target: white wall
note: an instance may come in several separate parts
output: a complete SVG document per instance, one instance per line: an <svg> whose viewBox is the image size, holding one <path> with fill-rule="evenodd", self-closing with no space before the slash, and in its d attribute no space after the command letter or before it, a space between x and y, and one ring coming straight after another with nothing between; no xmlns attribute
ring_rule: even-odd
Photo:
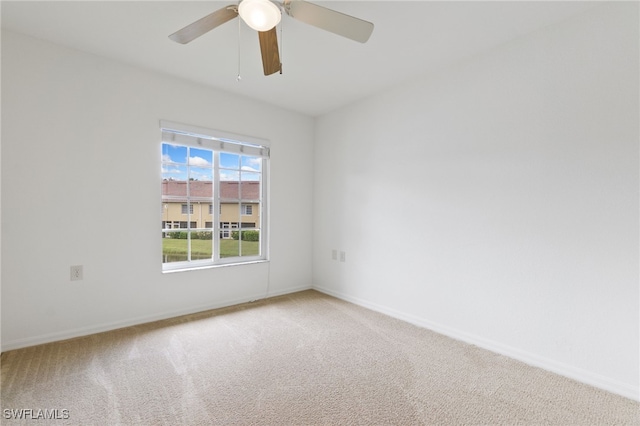
<svg viewBox="0 0 640 426"><path fill-rule="evenodd" d="M269 278L269 295L280 294L311 287L311 247L313 118L270 106L13 33L3 31L2 38L2 350L14 348L168 316L265 297ZM159 123L162 119L271 140L271 263L168 274L161 274ZM84 265L84 281L69 281L69 266Z"/></svg>
<svg viewBox="0 0 640 426"><path fill-rule="evenodd" d="M314 284L315 288L636 399L639 395L639 210L638 3L604 5L565 23L546 28L435 75L427 76L319 118L316 127L314 197ZM331 249L346 251L346 263L331 260Z"/></svg>

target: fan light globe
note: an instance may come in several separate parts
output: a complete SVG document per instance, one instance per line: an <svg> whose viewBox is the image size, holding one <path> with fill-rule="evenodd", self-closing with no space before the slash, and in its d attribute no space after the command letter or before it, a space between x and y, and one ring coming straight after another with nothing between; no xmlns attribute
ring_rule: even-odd
<svg viewBox="0 0 640 426"><path fill-rule="evenodd" d="M257 31L266 31L270 30L280 22L281 16L280 10L275 4L268 0L242 0L238 8L238 13L248 26Z"/></svg>

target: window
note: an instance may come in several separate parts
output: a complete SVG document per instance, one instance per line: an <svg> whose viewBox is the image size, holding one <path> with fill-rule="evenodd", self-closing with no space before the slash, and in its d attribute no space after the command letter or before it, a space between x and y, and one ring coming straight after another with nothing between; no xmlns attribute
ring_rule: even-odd
<svg viewBox="0 0 640 426"><path fill-rule="evenodd" d="M162 136L161 150L162 190L162 260L163 270L189 269L220 264L238 263L267 259L266 198L266 174L268 170L269 150L264 140L225 134L220 132L165 122L161 122ZM242 216L252 216L249 222L242 222Z"/></svg>

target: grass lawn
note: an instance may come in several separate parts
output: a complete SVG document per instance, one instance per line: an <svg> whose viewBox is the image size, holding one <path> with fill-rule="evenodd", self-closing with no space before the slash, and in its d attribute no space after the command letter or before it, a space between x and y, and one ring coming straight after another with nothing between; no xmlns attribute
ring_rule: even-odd
<svg viewBox="0 0 640 426"><path fill-rule="evenodd" d="M177 260L173 261L186 260L187 252L187 239L177 239L163 238L163 260L166 255ZM192 259L199 259L210 258L212 254L212 240L191 240ZM226 257L239 256L239 241L230 239L220 239L220 257ZM247 241L242 241L242 256L253 256L259 254L259 242Z"/></svg>

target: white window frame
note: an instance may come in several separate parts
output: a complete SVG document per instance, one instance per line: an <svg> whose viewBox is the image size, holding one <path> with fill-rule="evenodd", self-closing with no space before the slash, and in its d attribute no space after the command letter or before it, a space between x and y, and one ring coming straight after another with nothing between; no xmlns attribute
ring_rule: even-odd
<svg viewBox="0 0 640 426"><path fill-rule="evenodd" d="M260 254L256 256L241 256L220 258L218 249L214 249L213 259L191 260L180 262L162 263L162 272L169 272L191 270L233 264L242 264L269 261L269 221L268 210L269 166L269 141L264 139L182 124L169 121L160 120L161 143L173 143L198 148L209 149L218 152L225 152L262 157L261 172L260 198L258 206L260 237ZM220 181L218 156L214 154L214 196L211 203L219 208L213 208L213 233L212 242L215 248L220 247L220 235L222 230L220 225L221 203L219 196Z"/></svg>
<svg viewBox="0 0 640 426"><path fill-rule="evenodd" d="M250 203L242 203L241 206L241 214L244 216L252 216L253 214L253 205ZM251 213L247 213L247 209L251 209Z"/></svg>

